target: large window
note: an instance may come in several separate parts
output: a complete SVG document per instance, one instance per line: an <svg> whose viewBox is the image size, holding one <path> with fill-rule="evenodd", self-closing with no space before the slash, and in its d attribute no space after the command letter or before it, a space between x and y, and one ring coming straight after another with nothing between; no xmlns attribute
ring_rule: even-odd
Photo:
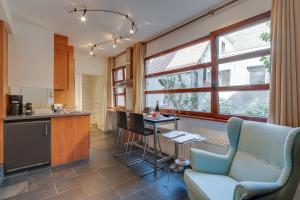
<svg viewBox="0 0 300 200"><path fill-rule="evenodd" d="M123 108L125 107L126 95L126 91L124 88L116 87L118 84L125 80L125 72L126 68L125 66L121 66L113 69L113 82L114 90L113 88L114 96L114 106L117 107Z"/></svg>
<svg viewBox="0 0 300 200"><path fill-rule="evenodd" d="M268 114L269 77L270 67L270 31L269 12L216 31L209 36L153 56L146 58L145 62L146 66L145 70L146 86L145 90L147 107L155 107L157 100L162 109L168 112L175 109L180 114L222 119L226 119L233 115L260 120L265 120Z"/></svg>

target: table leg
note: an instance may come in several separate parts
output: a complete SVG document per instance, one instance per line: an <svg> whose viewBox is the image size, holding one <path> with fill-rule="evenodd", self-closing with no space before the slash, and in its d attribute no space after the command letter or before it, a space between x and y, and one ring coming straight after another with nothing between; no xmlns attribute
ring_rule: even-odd
<svg viewBox="0 0 300 200"><path fill-rule="evenodd" d="M154 135L153 134L154 142L154 165L153 163L154 170L153 168L154 176L158 175L157 174L157 138L156 140L157 136L157 124L154 124L154 131L153 129Z"/></svg>

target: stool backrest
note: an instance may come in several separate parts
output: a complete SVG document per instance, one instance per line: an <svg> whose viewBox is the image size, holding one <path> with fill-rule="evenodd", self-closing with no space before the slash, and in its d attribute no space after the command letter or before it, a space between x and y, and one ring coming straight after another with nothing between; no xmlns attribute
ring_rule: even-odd
<svg viewBox="0 0 300 200"><path fill-rule="evenodd" d="M127 115L126 112L120 111L118 111L117 114L117 127L123 129L128 129L127 119Z"/></svg>
<svg viewBox="0 0 300 200"><path fill-rule="evenodd" d="M130 122L130 131L131 131L138 134L144 135L145 131L144 120L144 116L141 114L135 113L131 113L129 114Z"/></svg>

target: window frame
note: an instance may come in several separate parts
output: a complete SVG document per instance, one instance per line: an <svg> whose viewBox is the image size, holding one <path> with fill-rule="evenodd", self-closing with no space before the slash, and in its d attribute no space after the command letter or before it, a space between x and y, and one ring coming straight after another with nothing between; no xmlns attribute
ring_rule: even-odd
<svg viewBox="0 0 300 200"><path fill-rule="evenodd" d="M218 36L235 31L241 29L245 28L254 24L269 20L271 15L270 11L239 22L225 27L212 32L207 36L167 50L153 55L145 58L144 61L144 72L146 72L146 62L147 60L162 56L175 51L206 41L210 41L211 62L198 64L166 71L159 72L151 74L144 75L145 83L147 78L148 78L175 73L182 72L204 68L211 67L211 86L203 88L176 89L168 90L157 90L147 91L145 87L145 95L150 94L160 94L191 92L211 92L211 113L204 112L184 111L182 110L176 111L176 114L187 117L198 118L206 119L216 121L227 121L230 117L235 116L240 117L247 120L266 122L267 118L245 116L235 115L227 115L219 113L218 99L218 92L235 91L267 90L271 89L270 88L269 83L265 84L248 85L234 86L218 86L218 65L224 63L237 61L257 57L271 55L271 49L265 49L239 55L231 56L223 58L218 58L218 53L217 40ZM161 109L161 112L174 113L174 110L170 109Z"/></svg>
<svg viewBox="0 0 300 200"><path fill-rule="evenodd" d="M118 87L117 85L122 82L125 81L125 77L126 71L125 73L126 66L119 66L121 67L116 67L112 69L112 75L113 91L114 107L117 108L125 109L126 105L126 91L125 88L123 93L117 93L116 91ZM123 96L124 98L124 103L125 105L123 106L121 106L117 105L117 100L118 96ZM116 75L118 70L119 71L122 70L122 80L116 80Z"/></svg>

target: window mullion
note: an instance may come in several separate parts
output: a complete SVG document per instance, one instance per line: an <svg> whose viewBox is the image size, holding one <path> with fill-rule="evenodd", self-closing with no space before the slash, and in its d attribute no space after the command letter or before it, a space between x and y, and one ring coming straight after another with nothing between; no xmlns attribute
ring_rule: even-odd
<svg viewBox="0 0 300 200"><path fill-rule="evenodd" d="M216 89L217 85L217 72L218 74L217 65L217 58L216 35L213 33L212 32L210 37L211 51L211 72L212 70L211 77L211 84L212 88L211 93L211 110L212 114L217 114L218 112L218 97Z"/></svg>

